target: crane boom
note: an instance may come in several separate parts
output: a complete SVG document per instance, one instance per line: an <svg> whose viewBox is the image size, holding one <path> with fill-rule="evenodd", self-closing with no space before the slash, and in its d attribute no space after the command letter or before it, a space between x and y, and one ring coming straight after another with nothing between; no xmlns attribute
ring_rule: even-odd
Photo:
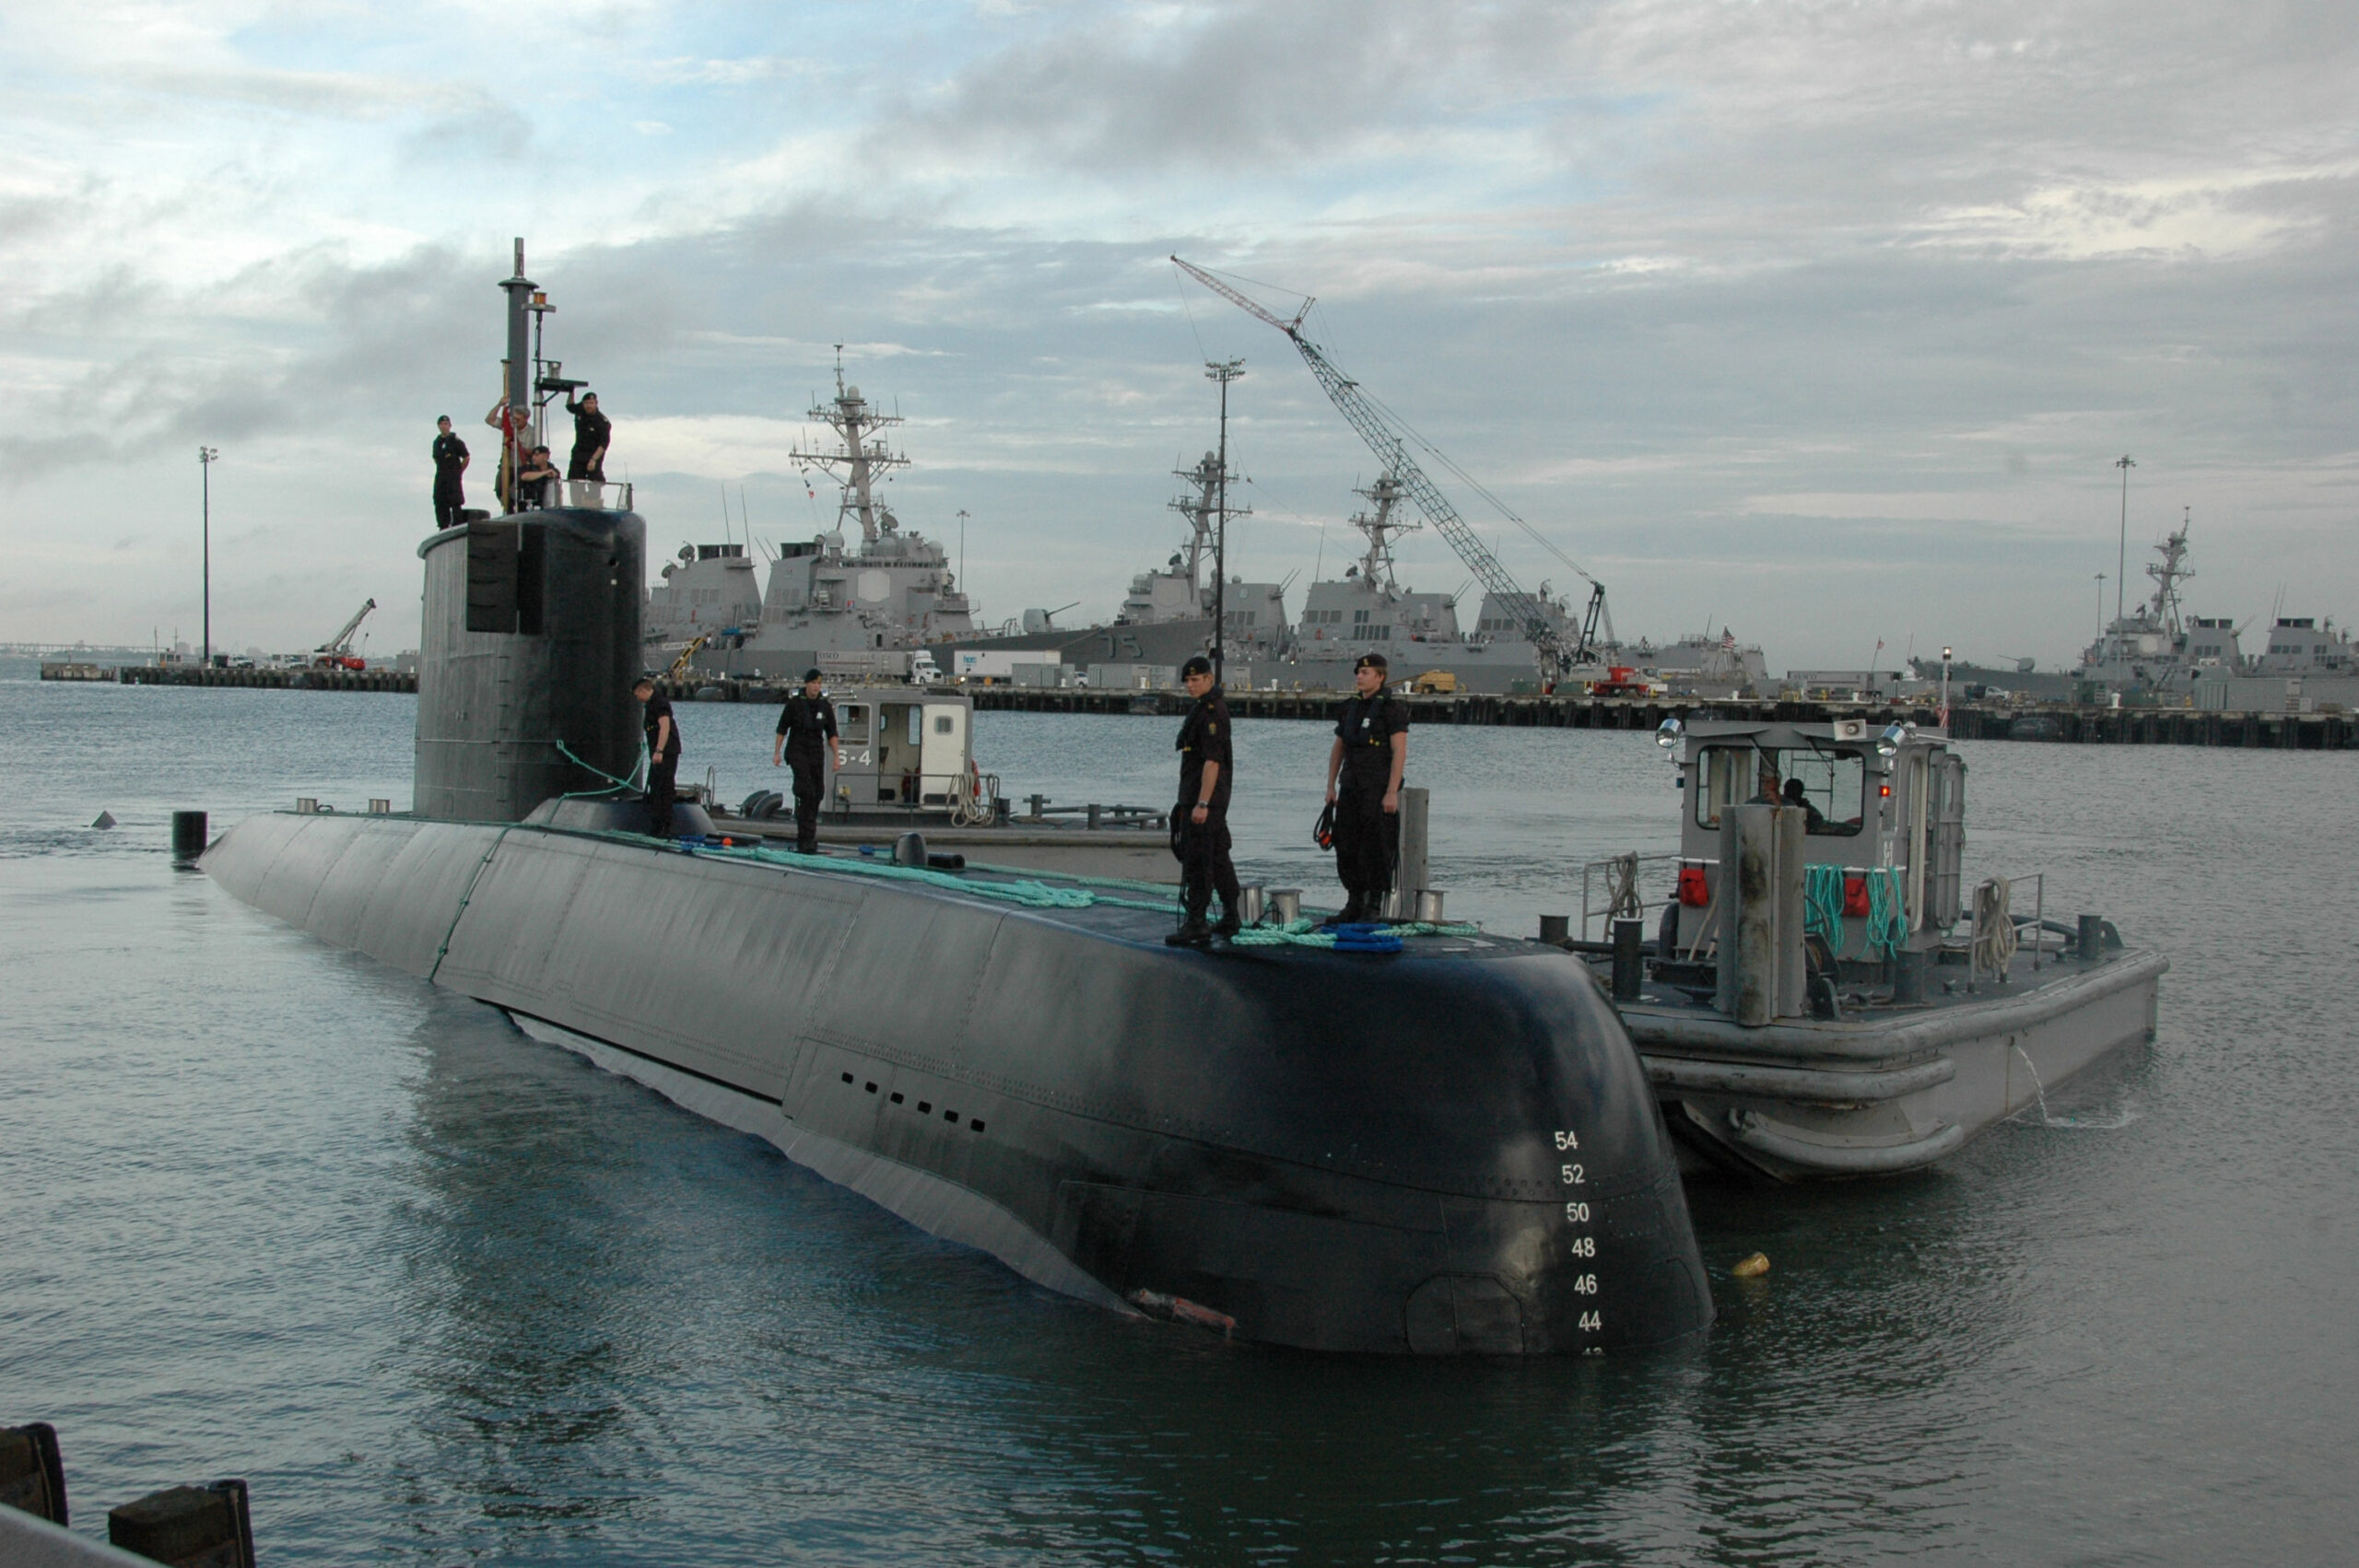
<svg viewBox="0 0 2359 1568"><path fill-rule="evenodd" d="M366 616L377 607L374 600L370 597L344 625L334 636L314 651L321 654L339 656L348 653L352 638Z"/></svg>
<svg viewBox="0 0 2359 1568"><path fill-rule="evenodd" d="M1377 411L1355 380L1342 373L1301 331L1301 323L1312 302L1309 298L1291 320L1283 319L1212 275L1174 255L1169 259L1191 277L1288 336L1332 402L1481 582L1495 603L1524 630L1550 676L1559 676L1593 655L1594 628L1603 605L1603 587L1593 580L1586 628L1569 648L1543 601L1521 588L1408 452L1406 442Z"/></svg>

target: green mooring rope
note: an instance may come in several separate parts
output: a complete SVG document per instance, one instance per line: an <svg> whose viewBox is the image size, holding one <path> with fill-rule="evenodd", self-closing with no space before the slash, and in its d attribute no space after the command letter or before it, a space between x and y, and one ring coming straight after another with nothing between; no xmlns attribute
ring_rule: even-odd
<svg viewBox="0 0 2359 1568"><path fill-rule="evenodd" d="M1907 923L1896 869L1884 867L1860 869L1826 864L1812 864L1805 867L1805 932L1823 935L1835 957L1842 956L1845 949L1844 880L1848 874L1862 874L1866 880L1871 909L1864 919L1861 951L1870 959L1886 959L1896 954L1907 940Z"/></svg>
<svg viewBox="0 0 2359 1568"><path fill-rule="evenodd" d="M1012 877L1007 881L990 881L932 868L907 867L858 855L829 856L820 860L763 847L698 845L692 853L784 867L824 870L893 881L915 883L1030 908L1079 909L1100 906L1131 908L1168 916L1179 912L1180 891L1167 884L970 863L969 868ZM1229 940L1233 945L1335 947L1338 933L1306 916L1282 926L1266 924L1243 929ZM1405 922L1379 927L1379 933L1400 938L1425 936L1480 936L1478 923ZM608 835L665 848L679 848L670 840L620 831ZM1151 891L1163 895L1154 901L1122 897L1106 889ZM1076 885L1054 885L1048 879Z"/></svg>
<svg viewBox="0 0 2359 1568"><path fill-rule="evenodd" d="M605 789L572 792L561 795L558 799L595 798L631 789L632 785L630 778L617 778L576 755L562 740L553 743L563 756L580 767L609 781L609 787ZM643 738L638 753L639 761L634 766L634 773L647 759L647 749Z"/></svg>
<svg viewBox="0 0 2359 1568"><path fill-rule="evenodd" d="M1103 904L1169 914L1177 907L1176 893L1169 902L1155 903L1117 897L1081 887L1060 887L1030 876L1002 882L968 878L958 873L928 868L907 867L860 856L831 856L817 863L822 869L891 881L912 882L1027 907L1078 909ZM781 866L814 867L811 858L765 848L702 847L696 852Z"/></svg>
<svg viewBox="0 0 2359 1568"><path fill-rule="evenodd" d="M1331 949L1337 944L1337 932L1332 928L1322 929L1308 917L1301 917L1285 925L1265 925L1245 928L1227 940L1235 946L1269 946L1294 945ZM1474 924L1437 924L1426 922L1410 922L1380 926L1377 934L1403 938L1417 936L1480 936L1482 928Z"/></svg>

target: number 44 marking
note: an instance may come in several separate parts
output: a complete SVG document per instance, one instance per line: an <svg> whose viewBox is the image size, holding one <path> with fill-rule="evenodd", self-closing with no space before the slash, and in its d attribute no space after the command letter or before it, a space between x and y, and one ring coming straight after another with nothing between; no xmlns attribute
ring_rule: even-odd
<svg viewBox="0 0 2359 1568"><path fill-rule="evenodd" d="M1579 1319L1579 1329L1583 1332L1596 1332L1602 1330L1602 1312L1592 1310L1581 1313Z"/></svg>

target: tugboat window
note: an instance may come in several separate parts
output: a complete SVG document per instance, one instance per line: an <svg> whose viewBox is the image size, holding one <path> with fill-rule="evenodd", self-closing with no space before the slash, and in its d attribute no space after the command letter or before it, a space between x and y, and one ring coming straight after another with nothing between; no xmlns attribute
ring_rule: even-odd
<svg viewBox="0 0 2359 1568"><path fill-rule="evenodd" d="M1812 836L1854 837L1860 832L1865 813L1866 769L1863 755L1857 751L1811 748L1759 748L1749 746L1708 746L1701 755L1695 809L1697 825L1716 827L1726 806L1748 802L1766 802L1782 798L1787 780L1801 781L1803 800L1813 813L1806 830Z"/></svg>

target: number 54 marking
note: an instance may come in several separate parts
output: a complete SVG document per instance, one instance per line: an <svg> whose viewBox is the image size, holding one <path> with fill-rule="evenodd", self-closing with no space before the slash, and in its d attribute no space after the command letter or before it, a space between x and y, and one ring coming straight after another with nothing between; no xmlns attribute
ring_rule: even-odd
<svg viewBox="0 0 2359 1568"><path fill-rule="evenodd" d="M1560 1151L1576 1151L1579 1148L1577 1132L1570 1130L1556 1130L1554 1134L1555 1148Z"/></svg>

